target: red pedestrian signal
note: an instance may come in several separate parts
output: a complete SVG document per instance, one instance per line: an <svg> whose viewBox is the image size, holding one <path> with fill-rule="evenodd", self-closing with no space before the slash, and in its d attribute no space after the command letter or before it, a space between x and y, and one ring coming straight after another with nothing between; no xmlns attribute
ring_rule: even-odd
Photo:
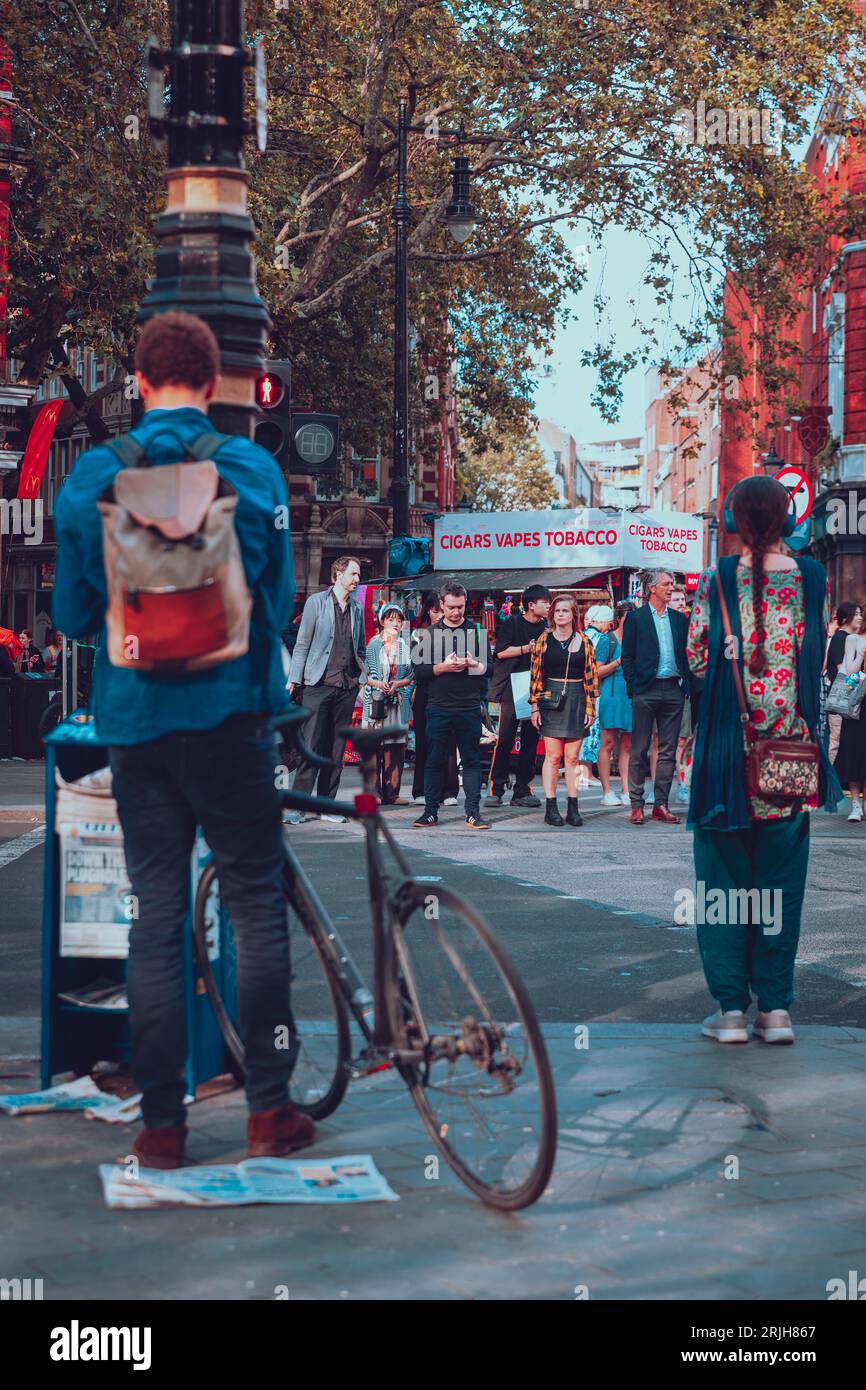
<svg viewBox="0 0 866 1390"><path fill-rule="evenodd" d="M263 409L274 409L281 403L285 394L285 384L278 375L270 373L265 373L257 378L256 385L256 404Z"/></svg>

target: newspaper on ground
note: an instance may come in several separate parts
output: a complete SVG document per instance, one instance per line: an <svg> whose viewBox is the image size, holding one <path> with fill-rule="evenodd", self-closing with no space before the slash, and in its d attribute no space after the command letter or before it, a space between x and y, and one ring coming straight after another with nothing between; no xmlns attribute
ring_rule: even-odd
<svg viewBox="0 0 866 1390"><path fill-rule="evenodd" d="M10 1095L0 1095L0 1111L12 1116L63 1111L84 1111L86 1118L102 1120L109 1123L130 1123L140 1118L141 1093L124 1097L101 1091L89 1075L38 1092Z"/></svg>
<svg viewBox="0 0 866 1390"><path fill-rule="evenodd" d="M100 1165L99 1173L108 1207L136 1208L172 1205L207 1207L281 1203L318 1204L400 1200L383 1175L379 1172L371 1155L351 1155L329 1159L292 1160L277 1158L248 1159L236 1165L201 1166L165 1171L139 1168L136 1175L121 1165Z"/></svg>

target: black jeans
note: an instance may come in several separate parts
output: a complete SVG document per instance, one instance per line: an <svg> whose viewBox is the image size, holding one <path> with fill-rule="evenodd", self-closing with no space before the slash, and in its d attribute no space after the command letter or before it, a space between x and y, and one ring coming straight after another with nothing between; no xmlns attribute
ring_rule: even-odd
<svg viewBox="0 0 866 1390"><path fill-rule="evenodd" d="M506 697L501 701L497 741L490 776L490 786L492 794L502 796L508 775L511 751L519 727L520 733L520 745L516 778L512 795L516 797L524 796L529 793L534 772L538 736L529 719L518 721L513 701Z"/></svg>
<svg viewBox="0 0 866 1390"><path fill-rule="evenodd" d="M675 769L677 741L682 720L685 695L678 679L674 677L654 681L647 690L632 698L632 741L629 765L629 794L632 807L643 807L645 782L648 771L650 750L654 731L658 727L658 754L654 786L654 805L667 805Z"/></svg>
<svg viewBox="0 0 866 1390"><path fill-rule="evenodd" d="M481 716L479 707L467 710L450 710L427 706L427 752L424 791L426 812L436 815L443 796L443 788L447 761L455 740L462 761L466 817L479 814L481 781L480 756Z"/></svg>
<svg viewBox="0 0 866 1390"><path fill-rule="evenodd" d="M301 704L312 712L312 716L302 730L305 739L313 751L336 761L337 767L318 769L308 762L301 762L294 779L293 790L307 794L312 793L318 771L318 795L332 799L336 798L341 776L346 740L335 733L337 727L350 724L358 693L357 684L347 691L338 687L321 684L313 686L303 686Z"/></svg>
<svg viewBox="0 0 866 1390"><path fill-rule="evenodd" d="M190 858L198 823L216 860L222 906L229 914L237 943L239 1030L247 1053L246 1093L250 1112L273 1109L288 1102L288 1082L296 1055L295 1028L290 1006L290 960L287 909L282 888L283 861L281 811L275 783L276 744L267 722L259 716L235 715L213 730L165 735L139 745L110 749L113 788L124 836L126 863L138 913L131 923L127 979L129 997L133 1079L142 1093L142 1114L147 1127L181 1124L185 1119L183 1070L187 1051L185 1018L184 930L190 907ZM289 1047L278 1047L275 1040L289 1040Z"/></svg>
<svg viewBox="0 0 866 1390"><path fill-rule="evenodd" d="M412 709L413 726L415 741L412 793L413 799L424 795L427 752L427 688L422 682L416 685ZM456 751L453 742L447 764L443 791L443 800L452 797L457 798L459 791L459 782Z"/></svg>

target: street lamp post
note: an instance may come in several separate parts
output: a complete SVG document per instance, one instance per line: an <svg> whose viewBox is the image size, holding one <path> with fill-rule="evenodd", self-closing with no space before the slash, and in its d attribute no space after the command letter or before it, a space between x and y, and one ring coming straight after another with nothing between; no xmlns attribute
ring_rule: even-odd
<svg viewBox="0 0 866 1390"><path fill-rule="evenodd" d="M392 215L395 226L395 318L394 341L394 403L392 481L393 536L407 535L409 530L408 425L408 362L409 358L408 293L408 239L412 216L406 188L407 147L409 124L408 101L402 98L399 105L398 130L397 193Z"/></svg>
<svg viewBox="0 0 866 1390"><path fill-rule="evenodd" d="M409 131L430 134L426 127L412 125L409 119L409 103L404 97L399 104L397 135L397 191L392 213L395 229L394 407L393 418L392 498L394 536L408 535L409 531L408 422L409 412L409 321L408 298L408 246L412 215L406 187L407 148ZM460 143L452 172L452 197L443 219L455 240L462 245L471 234L478 220L469 195L469 160L462 152L462 142L467 138L462 124L458 130L440 130L440 134L456 137Z"/></svg>
<svg viewBox="0 0 866 1390"><path fill-rule="evenodd" d="M263 369L270 316L256 289L253 257L249 248L255 231L247 210L248 175L242 152L243 139L252 127L243 117L244 69L257 63L260 151L264 146L264 78L262 49L252 52L244 45L243 0L173 0L171 47L161 51L152 39L148 52L150 119L154 135L168 138L167 203L155 226L159 243L155 261L155 276L138 316L141 322L170 309L196 313L212 327L221 349L222 373L217 395L209 412L216 427L227 432L251 435L255 417L254 381ZM162 97L166 71L171 85L170 111L166 115Z"/></svg>

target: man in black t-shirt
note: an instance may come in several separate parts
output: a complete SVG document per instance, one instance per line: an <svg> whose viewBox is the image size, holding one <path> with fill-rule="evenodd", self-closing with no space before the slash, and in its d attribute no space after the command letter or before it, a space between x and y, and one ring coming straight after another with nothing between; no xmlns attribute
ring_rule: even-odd
<svg viewBox="0 0 866 1390"><path fill-rule="evenodd" d="M522 595L522 612L517 612L502 622L497 637L493 674L489 691L489 699L501 703L497 743L490 774L490 792L486 801L487 805L501 806L511 752L518 726L510 676L516 672L529 671L535 640L545 630L551 603L551 592L543 585L530 585ZM538 737L529 718L520 721L520 748L516 780L511 804L538 808L542 803L531 791Z"/></svg>

